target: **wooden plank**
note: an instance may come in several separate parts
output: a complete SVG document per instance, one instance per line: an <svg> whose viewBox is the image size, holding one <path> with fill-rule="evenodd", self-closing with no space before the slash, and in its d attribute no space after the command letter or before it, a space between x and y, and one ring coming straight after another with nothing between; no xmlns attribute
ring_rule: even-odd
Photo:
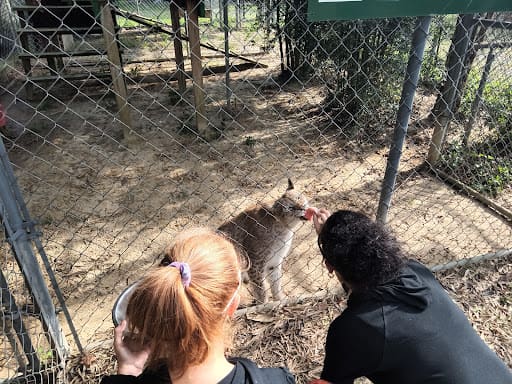
<svg viewBox="0 0 512 384"><path fill-rule="evenodd" d="M481 193L475 190L469 186L456 179L452 177L446 173L436 168L431 168L430 172L441 179L464 192L469 196L476 199L488 207L501 215L505 218L510 222L512 222L512 212L506 208L499 205L491 200Z"/></svg>
<svg viewBox="0 0 512 384"><path fill-rule="evenodd" d="M34 59L50 57L68 57L91 56L104 56L108 53L105 51L86 50L82 51L72 51L66 52L68 51L46 52L34 52L22 53L18 54L18 57L23 58L30 58Z"/></svg>
<svg viewBox="0 0 512 384"><path fill-rule="evenodd" d="M172 81L177 81L177 76L176 72L170 72L167 71L163 72L159 72L158 74L152 73L143 74L132 79L136 80L139 83L161 83L163 80L167 82ZM226 69L225 65L218 66L208 66L203 69L203 77L208 76L225 73ZM230 65L230 72L240 72L257 67L250 63L242 63L237 65ZM192 77L191 71L186 71L187 77Z"/></svg>
<svg viewBox="0 0 512 384"><path fill-rule="evenodd" d="M112 12L109 1L100 3L101 11L101 22L107 51L114 90L119 112L119 117L123 124L123 132L125 141L129 142L133 139L132 130L131 109L127 101L127 89L124 76L120 54L116 37Z"/></svg>
<svg viewBox="0 0 512 384"><path fill-rule="evenodd" d="M79 34L82 32L87 32L87 35L94 34L100 34L104 32L100 27L94 28L79 28L65 27L65 26L57 28L36 28L32 26L27 26L24 28L19 28L15 31L19 34L69 34Z"/></svg>
<svg viewBox="0 0 512 384"><path fill-rule="evenodd" d="M182 41L181 30L179 19L179 9L174 1L170 1L170 10L172 26L172 30L176 33L173 40L175 53L175 59L177 68L178 86L180 95L184 95L186 89L185 66L184 62Z"/></svg>
<svg viewBox="0 0 512 384"><path fill-rule="evenodd" d="M30 77L30 81L35 82L53 81L57 79L70 80L94 80L97 78L107 78L111 77L111 73L91 73L87 73L67 74L60 74L57 76L38 76Z"/></svg>
<svg viewBox="0 0 512 384"><path fill-rule="evenodd" d="M32 65L30 59L21 57L20 56L25 75L27 78L31 75L32 69ZM24 85L25 94L28 100L34 100L34 89L33 84L28 80ZM19 36L19 38L21 45L24 51L29 51L30 47L27 35L23 34ZM22 20L19 20L21 24L26 23Z"/></svg>
<svg viewBox="0 0 512 384"><path fill-rule="evenodd" d="M13 11L23 11L40 10L49 9L47 10L68 9L78 8L83 9L93 9L92 5L88 4L88 5L84 4L84 5L73 4L68 6L64 5L25 5L15 6L11 7Z"/></svg>
<svg viewBox="0 0 512 384"><path fill-rule="evenodd" d="M200 135L207 138L210 136L208 130L208 123L206 118L205 101L205 94L202 75L202 65L200 41L200 37L198 25L198 18L197 3L193 0L186 0L188 18L187 22L190 47L190 51L193 80L193 88L195 105L196 123L197 130Z"/></svg>

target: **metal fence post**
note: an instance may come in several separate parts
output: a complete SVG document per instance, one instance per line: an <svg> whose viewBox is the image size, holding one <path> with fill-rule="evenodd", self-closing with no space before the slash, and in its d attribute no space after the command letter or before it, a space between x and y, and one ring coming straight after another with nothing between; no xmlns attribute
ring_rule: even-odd
<svg viewBox="0 0 512 384"><path fill-rule="evenodd" d="M432 16L427 16L419 18L413 35L411 49L401 96L393 138L390 150L383 182L377 214L377 220L382 223L386 223L388 213L397 175L404 142L412 109L414 97L418 81L425 47Z"/></svg>
<svg viewBox="0 0 512 384"><path fill-rule="evenodd" d="M38 309L41 313L41 317L43 326L49 333L49 341L54 347L57 353L59 361L64 361L70 351L64 335L56 314L56 310L46 284L31 244L31 237L35 236L33 224L28 218L23 218L20 212L20 207L13 191L18 187L12 184L12 178L9 174L13 172L4 161L0 161L0 204L2 208L0 211L2 221L6 230L6 235L11 246L14 251L14 255L26 280L28 287ZM0 139L0 150L5 151L3 144Z"/></svg>
<svg viewBox="0 0 512 384"><path fill-rule="evenodd" d="M6 320L10 318L11 322L11 329L7 328L6 332L7 336L11 343L14 353L18 354L16 339L11 335L11 331L14 331L21 345L26 358L28 362L28 367L35 372L40 371L40 362L29 335L23 322L19 308L14 297L11 293L6 279L2 271L0 269L0 303L2 307L3 317ZM18 362L21 368L22 360L21 355ZM6 325L10 323L5 321ZM26 365L24 360L22 364Z"/></svg>

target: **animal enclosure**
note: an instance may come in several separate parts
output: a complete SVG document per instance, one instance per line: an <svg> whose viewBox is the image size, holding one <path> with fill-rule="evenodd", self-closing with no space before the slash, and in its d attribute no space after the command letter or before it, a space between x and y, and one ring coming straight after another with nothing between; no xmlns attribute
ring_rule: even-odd
<svg viewBox="0 0 512 384"><path fill-rule="evenodd" d="M111 342L111 308L118 294L158 262L161 249L183 228L200 225L215 228L253 204L276 199L286 190L288 177L310 200L310 205L335 209L354 209L376 217L397 118L397 112L416 18L344 22L306 23L304 4L248 1L206 3L205 17L198 16L199 41L190 34L189 13L182 10L177 21L182 41L183 67L177 64L176 31L167 1L112 2L115 33L106 33L98 16L94 22L95 33L81 33L57 24L52 30L33 30L24 49L15 7L22 4L1 0L2 42L11 43L0 68L0 100L8 119L1 135L9 161L34 225L32 235L40 239L64 302L59 302L55 289L49 288L73 360L68 377L80 381L86 373L95 378L113 365L94 363L94 352ZM502 319L511 309L510 258L512 240L512 81L510 14L495 14L464 19L453 15L434 17L427 38L423 66L401 157L387 222L412 256L442 272L454 288L451 292L489 343L511 365L511 325ZM327 326L327 317L335 315L324 303L337 286L323 268L312 223L304 222L295 232L290 254L284 261L282 286L288 304L271 315L266 310L241 313L240 339L264 348L263 338L272 332L267 328L249 338L242 326L260 324L297 336L301 330ZM13 239L5 234L0 243L3 276L2 297L8 292L16 299L17 312L3 307L0 367L0 380L33 374L13 326L14 311L21 316L41 367L58 373L59 358L41 325L41 317L11 246ZM315 367L294 360L292 367L303 381L318 373L323 344L313 349ZM487 301L477 301L478 294L460 294L474 282L478 286L490 275L501 289L481 288ZM449 269L483 255L503 258L466 271ZM427 161L440 126L446 128L436 163ZM266 361L263 352L252 349L246 353L262 361L287 365L288 355ZM200 41L201 90L191 61ZM120 63L114 63L107 54L109 43L118 47ZM325 314L317 321L301 299ZM467 39L462 57L457 44L456 32ZM490 314L501 321L485 321L474 313ZM14 34L3 31L6 19L12 20ZM46 282L52 277L39 259ZM50 383L63 379L56 373L47 377ZM70 315L74 329L69 326L62 303ZM3 199L1 208L17 205ZM247 291L243 292L246 305L252 299ZM28 74L22 60L31 60ZM292 322L304 313L304 323ZM320 342L320 334L307 340ZM180 89L181 74L186 86Z"/></svg>

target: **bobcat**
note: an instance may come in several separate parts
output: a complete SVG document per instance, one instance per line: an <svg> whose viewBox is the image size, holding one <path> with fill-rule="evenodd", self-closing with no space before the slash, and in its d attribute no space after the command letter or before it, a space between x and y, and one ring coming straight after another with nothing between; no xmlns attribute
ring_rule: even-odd
<svg viewBox="0 0 512 384"><path fill-rule="evenodd" d="M281 290L282 264L290 250L295 230L301 220L307 220L305 216L308 205L308 199L294 188L292 181L288 178L288 187L285 193L278 199L272 203L265 203L252 206L220 226L218 230L222 232L247 254L250 261L250 267L244 275L244 283L252 282L252 292L258 303L263 303L266 299L264 284L264 280L268 278L274 300L280 300L284 297Z"/></svg>

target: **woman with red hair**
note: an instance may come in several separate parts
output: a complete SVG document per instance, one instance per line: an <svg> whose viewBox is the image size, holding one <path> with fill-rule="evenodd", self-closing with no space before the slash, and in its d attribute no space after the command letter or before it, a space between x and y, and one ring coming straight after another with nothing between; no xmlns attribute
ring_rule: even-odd
<svg viewBox="0 0 512 384"><path fill-rule="evenodd" d="M294 377L284 368L260 368L253 362L247 359L226 357L227 337L230 321L240 302L241 272L242 262L233 244L222 235L209 229L200 228L186 231L177 237L166 251L163 262L137 284L129 299L126 311L126 318L115 330L114 345L118 363L118 374L103 378L102 384L147 383L202 384L247 384L255 383L295 384Z"/></svg>

